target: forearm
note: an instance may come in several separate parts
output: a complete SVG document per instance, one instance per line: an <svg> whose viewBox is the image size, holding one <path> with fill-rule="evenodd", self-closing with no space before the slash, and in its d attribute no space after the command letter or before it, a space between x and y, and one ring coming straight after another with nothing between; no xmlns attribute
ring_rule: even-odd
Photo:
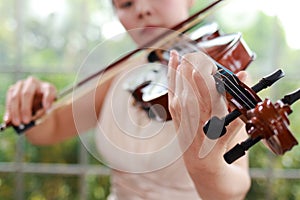
<svg viewBox="0 0 300 200"><path fill-rule="evenodd" d="M240 129L235 137L228 143L227 137L231 135L227 135L217 141L212 141L206 138L202 144L202 148L199 149L200 143L199 139L195 138L192 145L193 147L187 150L184 154L184 159L188 170L202 199L240 199L244 199L244 198L250 187L251 181L249 174L249 169L248 156L247 154L231 164L227 164L223 157L226 152L237 143L245 139L247 135L244 129ZM207 148L204 150L204 145Z"/></svg>
<svg viewBox="0 0 300 200"><path fill-rule="evenodd" d="M248 191L251 183L248 171L243 167L237 164L233 164L229 165L220 160L216 162L213 162L217 165L207 169L201 167L197 170L193 169L194 170L189 170L190 175L194 182L197 190L202 199L206 199L211 200L211 199L234 200L244 199L244 198ZM219 162L221 164L216 164Z"/></svg>
<svg viewBox="0 0 300 200"><path fill-rule="evenodd" d="M91 90L83 95L76 99L72 98L72 102L67 103L62 100L55 105L51 112L43 118L42 122L25 133L28 139L32 143L38 145L50 145L56 143L58 143L84 132L92 128L96 125L101 108L110 85L110 80L99 86L94 90Z"/></svg>
<svg viewBox="0 0 300 200"><path fill-rule="evenodd" d="M71 105L70 105L58 109L48 114L40 119L36 126L33 127L28 130L25 134L28 141L33 144L38 145L49 145L61 142L75 135L76 135L76 129L72 115L71 109Z"/></svg>

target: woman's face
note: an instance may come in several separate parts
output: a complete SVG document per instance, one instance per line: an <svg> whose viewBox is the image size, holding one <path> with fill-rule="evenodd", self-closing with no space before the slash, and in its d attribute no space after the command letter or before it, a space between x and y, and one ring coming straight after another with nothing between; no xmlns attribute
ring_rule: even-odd
<svg viewBox="0 0 300 200"><path fill-rule="evenodd" d="M165 28L170 28L184 20L189 16L188 11L194 0L113 0L114 6L118 17L120 21L123 25L125 29L129 31L130 34L134 40L138 45L141 45L148 41L157 36L161 33L161 29L156 27Z"/></svg>

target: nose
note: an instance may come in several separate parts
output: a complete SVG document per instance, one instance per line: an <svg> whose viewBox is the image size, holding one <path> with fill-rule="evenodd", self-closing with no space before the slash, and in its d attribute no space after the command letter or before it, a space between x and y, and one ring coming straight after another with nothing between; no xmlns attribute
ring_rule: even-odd
<svg viewBox="0 0 300 200"><path fill-rule="evenodd" d="M151 1L153 0L137 0L136 3L136 10L137 16L139 19L143 19L152 15Z"/></svg>

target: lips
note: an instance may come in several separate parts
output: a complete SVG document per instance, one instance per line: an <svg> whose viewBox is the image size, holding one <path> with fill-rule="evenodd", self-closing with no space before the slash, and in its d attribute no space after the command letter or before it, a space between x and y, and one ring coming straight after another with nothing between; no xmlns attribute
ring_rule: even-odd
<svg viewBox="0 0 300 200"><path fill-rule="evenodd" d="M152 34L159 30L160 28L160 26L154 25L148 25L144 27L143 27L141 31L141 34Z"/></svg>

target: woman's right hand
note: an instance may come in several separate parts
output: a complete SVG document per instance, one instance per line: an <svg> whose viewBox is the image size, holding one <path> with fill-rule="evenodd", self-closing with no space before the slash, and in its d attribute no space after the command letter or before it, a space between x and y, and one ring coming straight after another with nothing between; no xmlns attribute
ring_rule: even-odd
<svg viewBox="0 0 300 200"><path fill-rule="evenodd" d="M28 77L27 79L19 81L10 87L7 92L6 99L6 108L3 120L4 120L6 124L10 123L16 126L22 124L26 124L35 119L37 115L41 114L50 108L56 97L56 88L51 84L47 82L44 82L34 77ZM39 104L41 104L39 111L33 112L35 102L37 96L41 97Z"/></svg>

